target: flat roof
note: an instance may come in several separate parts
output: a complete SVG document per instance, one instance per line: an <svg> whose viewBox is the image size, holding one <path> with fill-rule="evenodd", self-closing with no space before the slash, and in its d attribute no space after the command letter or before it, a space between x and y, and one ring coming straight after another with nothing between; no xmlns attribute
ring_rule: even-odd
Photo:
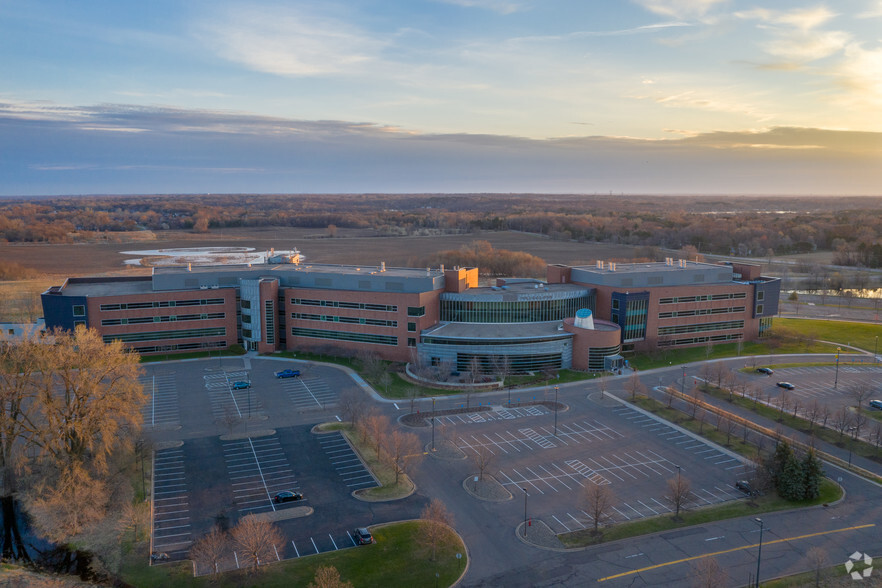
<svg viewBox="0 0 882 588"><path fill-rule="evenodd" d="M260 274L270 272L291 272L325 273L336 275L380 275L388 277L443 277L443 273L440 269L424 268L399 268L386 266L382 271L379 265L347 265L304 263L297 264L282 263L278 264L242 264L193 266L172 266L154 267L153 275L212 274L234 271L249 274Z"/></svg>
<svg viewBox="0 0 882 588"><path fill-rule="evenodd" d="M531 339L542 337L550 337L569 338L573 334L560 329L561 321L552 321L548 322L518 323L466 323L456 322L442 323L421 333L421 338L434 337L449 339L504 339L508 340Z"/></svg>
<svg viewBox="0 0 882 588"><path fill-rule="evenodd" d="M134 276L123 278L69 278L61 288L61 294L68 296L102 297L106 296L153 293L152 282L149 276Z"/></svg>
<svg viewBox="0 0 882 588"><path fill-rule="evenodd" d="M735 282L733 267L729 265L680 260L671 260L671 262L613 263L603 263L601 268L596 265L571 266L571 281L578 283L627 288L642 288L676 286L692 286L729 284Z"/></svg>

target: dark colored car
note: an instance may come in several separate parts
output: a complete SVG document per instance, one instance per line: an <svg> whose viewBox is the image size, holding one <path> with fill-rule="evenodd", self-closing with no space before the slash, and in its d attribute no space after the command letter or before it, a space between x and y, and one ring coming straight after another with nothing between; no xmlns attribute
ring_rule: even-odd
<svg viewBox="0 0 882 588"><path fill-rule="evenodd" d="M763 367L758 367L760 368L756 368L756 372L768 375L772 375L774 373L772 369L771 368Z"/></svg>
<svg viewBox="0 0 882 588"><path fill-rule="evenodd" d="M749 496L754 496L758 493L751 487L750 483L746 480L738 480L735 484L736 489L740 490Z"/></svg>
<svg viewBox="0 0 882 588"><path fill-rule="evenodd" d="M781 388L789 390L793 390L795 387L792 383L786 382L777 382L777 386Z"/></svg>
<svg viewBox="0 0 882 588"><path fill-rule="evenodd" d="M274 503L282 503L303 500L303 494L299 492L287 491L277 493L273 498Z"/></svg>
<svg viewBox="0 0 882 588"><path fill-rule="evenodd" d="M355 541L358 545L365 545L373 543L373 539L371 534L367 528L357 528L354 532L353 537Z"/></svg>
<svg viewBox="0 0 882 588"><path fill-rule="evenodd" d="M300 370L286 369L275 373L276 378L283 378L300 377Z"/></svg>
<svg viewBox="0 0 882 588"><path fill-rule="evenodd" d="M870 408L880 410L882 410L882 400L870 400L869 403Z"/></svg>
<svg viewBox="0 0 882 588"><path fill-rule="evenodd" d="M251 383L247 381L237 381L232 384L232 389L234 390L247 389L251 387Z"/></svg>

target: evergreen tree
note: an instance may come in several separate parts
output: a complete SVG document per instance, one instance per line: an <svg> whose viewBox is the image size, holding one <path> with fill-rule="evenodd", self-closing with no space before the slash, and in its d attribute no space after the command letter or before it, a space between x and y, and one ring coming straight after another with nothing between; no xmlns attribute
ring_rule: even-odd
<svg viewBox="0 0 882 588"><path fill-rule="evenodd" d="M779 495L786 500L793 501L801 501L805 495L805 489L802 462L791 453L789 458L786 462L779 476L776 486Z"/></svg>
<svg viewBox="0 0 882 588"><path fill-rule="evenodd" d="M804 491L804 500L812 500L818 497L820 493L820 487L821 481L824 475L823 465L813 449L809 449L802 463L802 468Z"/></svg>
<svg viewBox="0 0 882 588"><path fill-rule="evenodd" d="M773 482L777 488L781 477L788 462L792 460L794 456L792 448L786 440L782 440L778 444L772 457L768 465L769 473Z"/></svg>

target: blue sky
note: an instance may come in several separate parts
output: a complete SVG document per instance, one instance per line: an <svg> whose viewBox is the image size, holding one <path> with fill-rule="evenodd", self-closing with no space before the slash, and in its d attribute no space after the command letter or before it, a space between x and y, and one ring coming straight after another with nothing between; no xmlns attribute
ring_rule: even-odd
<svg viewBox="0 0 882 588"><path fill-rule="evenodd" d="M781 0L359 0L315 2L169 2L0 0L0 194L267 192L575 192L833 194L881 194L882 185L882 0L812 2Z"/></svg>

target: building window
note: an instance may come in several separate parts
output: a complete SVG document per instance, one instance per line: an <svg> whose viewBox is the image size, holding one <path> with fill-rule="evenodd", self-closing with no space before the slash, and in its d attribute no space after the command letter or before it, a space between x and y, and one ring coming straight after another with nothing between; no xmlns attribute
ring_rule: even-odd
<svg viewBox="0 0 882 588"><path fill-rule="evenodd" d="M81 320L76 320L78 321L74 321L74 325L75 329L76 327L81 325L84 326L86 325L85 321Z"/></svg>
<svg viewBox="0 0 882 588"><path fill-rule="evenodd" d="M85 315L85 306L83 305L73 305L72 309L73 311L73 316L76 317L84 317Z"/></svg>
<svg viewBox="0 0 882 588"><path fill-rule="evenodd" d="M754 313L758 316L763 314L764 305L762 304L757 304L756 309L756 313Z"/></svg>
<svg viewBox="0 0 882 588"><path fill-rule="evenodd" d="M407 346L410 347L416 347L416 338L408 338L407 341Z"/></svg>
<svg viewBox="0 0 882 588"><path fill-rule="evenodd" d="M246 299L242 299L240 303L241 308L244 309L250 309L251 307L250 301Z"/></svg>
<svg viewBox="0 0 882 588"><path fill-rule="evenodd" d="M420 317L425 315L425 306L419 307L408 307L407 315L411 317Z"/></svg>
<svg viewBox="0 0 882 588"><path fill-rule="evenodd" d="M756 299L757 301L761 301L764 300L764 292L763 290L759 290L756 294Z"/></svg>
<svg viewBox="0 0 882 588"><path fill-rule="evenodd" d="M416 323L414 322L408 322L407 324L407 328L408 332L416 332Z"/></svg>

